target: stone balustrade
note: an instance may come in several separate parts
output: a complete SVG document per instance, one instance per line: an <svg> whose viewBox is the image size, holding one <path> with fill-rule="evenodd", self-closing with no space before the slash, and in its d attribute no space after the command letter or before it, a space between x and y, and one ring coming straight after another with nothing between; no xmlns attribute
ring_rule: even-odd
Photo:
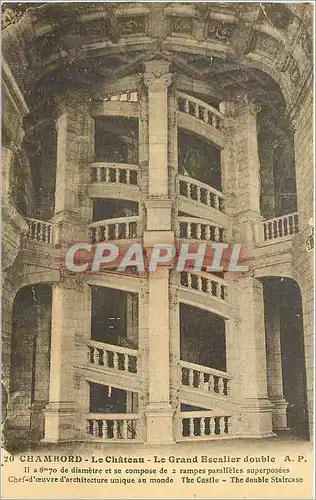
<svg viewBox="0 0 316 500"><path fill-rule="evenodd" d="M222 279L212 274L204 272L192 272L182 271L180 274L180 280L181 286L204 293L217 299L223 301L227 301L227 286L226 282Z"/></svg>
<svg viewBox="0 0 316 500"><path fill-rule="evenodd" d="M130 239L137 238L140 234L140 223L141 221L139 216L133 216L129 217L125 217L102 220L103 221L94 222L89 225L89 235L91 243L97 243L105 241Z"/></svg>
<svg viewBox="0 0 316 500"><path fill-rule="evenodd" d="M138 350L113 345L95 341L89 341L85 343L88 349L87 356L88 365L93 365L99 367L107 368L124 371L135 374L138 372L139 364L139 354Z"/></svg>
<svg viewBox="0 0 316 500"><path fill-rule="evenodd" d="M223 115L217 110L211 106L197 98L193 97L181 92L177 92L177 99L178 111L179 111L192 116L201 121L211 126L216 130L220 129L223 119Z"/></svg>
<svg viewBox="0 0 316 500"><path fill-rule="evenodd" d="M192 217L187 217L180 216L178 219L179 234L180 238L201 240L217 242L225 242L225 235L224 228L220 226L214 224L210 224L208 220Z"/></svg>
<svg viewBox="0 0 316 500"><path fill-rule="evenodd" d="M138 184L139 167L137 165L121 163L114 163L96 162L90 165L90 179L91 183L113 183L120 184L137 186Z"/></svg>
<svg viewBox="0 0 316 500"><path fill-rule="evenodd" d="M215 395L226 397L230 395L230 387L232 379L232 376L228 373L211 368L193 363L180 360L181 380L182 385L192 388L202 390L208 393L217 394Z"/></svg>
<svg viewBox="0 0 316 500"><path fill-rule="evenodd" d="M139 439L139 432L138 428L139 420L139 415L134 413L118 414L112 414L108 413L104 414L98 413L90 413L86 415L86 430L88 434L96 438L107 440L135 440Z"/></svg>
<svg viewBox="0 0 316 500"><path fill-rule="evenodd" d="M280 241L291 239L295 234L299 232L299 228L298 213L291 213L278 217L260 222L258 227L259 231L258 237L259 243L265 245L274 243Z"/></svg>
<svg viewBox="0 0 316 500"><path fill-rule="evenodd" d="M188 412L180 412L180 440L199 439L211 439L223 437L229 437L230 431L230 423L231 415L217 415L210 411L190 411Z"/></svg>
<svg viewBox="0 0 316 500"><path fill-rule="evenodd" d="M53 226L51 223L31 218L24 218L29 227L29 230L27 234L27 239L34 241L40 242L41 243L52 244Z"/></svg>
<svg viewBox="0 0 316 500"><path fill-rule="evenodd" d="M221 192L210 186L195 179L188 177L184 175L178 174L177 178L178 188L178 194L192 200L205 205L219 211L224 212L224 196Z"/></svg>

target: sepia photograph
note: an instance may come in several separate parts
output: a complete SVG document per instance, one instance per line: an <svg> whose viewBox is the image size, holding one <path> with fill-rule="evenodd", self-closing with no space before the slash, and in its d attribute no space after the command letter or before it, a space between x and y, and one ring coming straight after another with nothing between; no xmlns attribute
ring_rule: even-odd
<svg viewBox="0 0 316 500"><path fill-rule="evenodd" d="M85 2L2 2L2 214L2 367L1 488L4 499L218 498L314 498L314 394L314 2L210 1L206 2Z"/></svg>

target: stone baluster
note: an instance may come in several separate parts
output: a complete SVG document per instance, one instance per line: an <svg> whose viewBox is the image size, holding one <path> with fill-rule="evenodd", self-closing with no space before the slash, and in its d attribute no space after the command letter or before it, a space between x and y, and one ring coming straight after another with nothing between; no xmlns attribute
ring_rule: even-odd
<svg viewBox="0 0 316 500"><path fill-rule="evenodd" d="M195 436L194 429L194 418L189 418L189 433L190 437L194 437Z"/></svg>
<svg viewBox="0 0 316 500"><path fill-rule="evenodd" d="M219 226L214 226L214 240L215 242L219 242L220 240L220 230Z"/></svg>
<svg viewBox="0 0 316 500"><path fill-rule="evenodd" d="M122 422L121 429L121 435L122 439L127 439L127 420L124 419Z"/></svg>
<svg viewBox="0 0 316 500"><path fill-rule="evenodd" d="M107 420L102 420L102 437L105 439L109 438L108 437L108 424Z"/></svg>
<svg viewBox="0 0 316 500"><path fill-rule="evenodd" d="M190 273L187 273L187 281L188 285L187 283L188 288L192 288L192 277Z"/></svg>
<svg viewBox="0 0 316 500"><path fill-rule="evenodd" d="M201 187L199 186L197 186L197 200L200 204L201 200Z"/></svg>
<svg viewBox="0 0 316 500"><path fill-rule="evenodd" d="M214 377L211 373L210 375L209 380L209 389L208 387L209 392L213 393L215 392L214 390L215 380L214 382Z"/></svg>
<svg viewBox="0 0 316 500"><path fill-rule="evenodd" d="M129 371L129 356L127 354L123 354L123 370L125 371Z"/></svg>
<svg viewBox="0 0 316 500"><path fill-rule="evenodd" d="M194 114L196 118L199 118L199 106L196 102L194 105Z"/></svg>
<svg viewBox="0 0 316 500"><path fill-rule="evenodd" d="M200 291L202 291L202 278L201 276L197 276L197 289Z"/></svg>
<svg viewBox="0 0 316 500"><path fill-rule="evenodd" d="M190 104L188 99L185 99L185 113L189 114L190 112Z"/></svg>
<svg viewBox="0 0 316 500"><path fill-rule="evenodd" d="M119 422L120 421L117 420L113 421L113 439L119 439L120 435L120 429Z"/></svg>
<svg viewBox="0 0 316 500"><path fill-rule="evenodd" d="M92 429L93 435L97 437L99 436L99 425L97 420L93 420L93 424Z"/></svg>
<svg viewBox="0 0 316 500"><path fill-rule="evenodd" d="M95 234L96 242L100 242L101 240L101 226L97 226L95 229Z"/></svg>
<svg viewBox="0 0 316 500"><path fill-rule="evenodd" d="M215 194L214 197L214 208L218 210L219 210L220 203L219 196Z"/></svg>
<svg viewBox="0 0 316 500"><path fill-rule="evenodd" d="M218 118L216 114L212 114L211 119L212 126L216 129L218 128Z"/></svg>
<svg viewBox="0 0 316 500"><path fill-rule="evenodd" d="M194 381L194 371L191 369L190 368L188 374L188 378L189 386L192 387L193 387Z"/></svg>
<svg viewBox="0 0 316 500"><path fill-rule="evenodd" d="M208 206L211 206L211 194L209 190L206 190L205 204Z"/></svg>
<svg viewBox="0 0 316 500"><path fill-rule="evenodd" d="M106 168L105 171L105 182L110 182L110 168Z"/></svg>
<svg viewBox="0 0 316 500"><path fill-rule="evenodd" d="M130 177L131 171L128 169L126 169L126 184L130 184Z"/></svg>
<svg viewBox="0 0 316 500"><path fill-rule="evenodd" d="M220 395L223 395L224 393L224 385L223 378L221 377L219 377L218 382L218 392L219 390L218 394Z"/></svg>
<svg viewBox="0 0 316 500"><path fill-rule="evenodd" d="M115 182L118 183L120 182L120 170L121 169L117 168L115 170Z"/></svg>
<svg viewBox="0 0 316 500"><path fill-rule="evenodd" d="M199 388L202 388L203 390L204 386L204 374L203 372L199 372Z"/></svg>
<svg viewBox="0 0 316 500"><path fill-rule="evenodd" d="M203 108L203 121L206 123L208 123L209 119L209 116L207 108Z"/></svg>
<svg viewBox="0 0 316 500"><path fill-rule="evenodd" d="M201 417L200 424L200 436L203 437L205 436L205 429L206 425L205 424L205 419L206 421L205 417Z"/></svg>
<svg viewBox="0 0 316 500"><path fill-rule="evenodd" d="M113 368L115 369L119 369L119 358L118 353L114 352L113 353Z"/></svg>
<svg viewBox="0 0 316 500"><path fill-rule="evenodd" d="M198 240L200 240L202 235L202 224L198 223L197 223L196 227L197 227L196 235Z"/></svg>
<svg viewBox="0 0 316 500"><path fill-rule="evenodd" d="M192 223L187 223L187 238L191 238L192 236Z"/></svg>
<svg viewBox="0 0 316 500"><path fill-rule="evenodd" d="M209 423L210 432L210 436L215 434L215 418L213 417L211 417Z"/></svg>
<svg viewBox="0 0 316 500"><path fill-rule="evenodd" d="M211 240L211 227L210 225L206 225L205 230L205 236L206 240Z"/></svg>
<svg viewBox="0 0 316 500"><path fill-rule="evenodd" d="M119 235L119 224L117 223L115 224L114 225L114 239L118 239Z"/></svg>
<svg viewBox="0 0 316 500"><path fill-rule="evenodd" d="M101 168L97 167L95 168L96 176L96 182L100 182L101 180Z"/></svg>
<svg viewBox="0 0 316 500"><path fill-rule="evenodd" d="M107 241L109 237L109 227L110 226L106 225L104 227L104 240Z"/></svg>
<svg viewBox="0 0 316 500"><path fill-rule="evenodd" d="M190 198L191 198L191 186L190 182L187 182L186 185L187 193L187 197Z"/></svg>

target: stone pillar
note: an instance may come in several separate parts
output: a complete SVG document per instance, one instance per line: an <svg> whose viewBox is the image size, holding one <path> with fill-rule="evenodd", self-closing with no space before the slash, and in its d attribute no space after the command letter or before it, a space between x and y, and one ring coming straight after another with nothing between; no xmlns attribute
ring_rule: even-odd
<svg viewBox="0 0 316 500"><path fill-rule="evenodd" d="M257 114L260 109L258 105L254 103L245 94L232 97L231 101L222 102L220 108L225 116L227 132L231 139L230 143L224 149L221 154L223 192L227 198L226 212L234 217L232 224L232 241L251 242L255 239L255 224L262 219L260 212L260 164L258 152L257 125Z"/></svg>
<svg viewBox="0 0 316 500"><path fill-rule="evenodd" d="M265 336L264 317L263 286L259 281L251 277L244 277L239 280L239 305L240 317L239 332L236 332L236 350L239 349L240 363L240 392L244 397L243 416L240 428L242 435L256 437L267 437L273 435L272 430L272 408L267 393L267 377Z"/></svg>
<svg viewBox="0 0 316 500"><path fill-rule="evenodd" d="M137 348L138 342L138 296L134 293L128 293L126 299L126 319L127 339L130 340L133 345Z"/></svg>
<svg viewBox="0 0 316 500"><path fill-rule="evenodd" d="M148 89L149 130L148 134L149 148L149 164L150 168L149 183L149 196L160 197L168 197L168 88L172 80L172 76L169 72L170 63L165 61L155 60L144 63L145 67L144 82Z"/></svg>
<svg viewBox="0 0 316 500"><path fill-rule="evenodd" d="M170 62L156 60L145 63L144 83L148 88L148 160L149 164L148 173L148 198L145 202L147 213L147 226L144 235L144 247L150 248L155 243L174 243L174 235L171 229L171 217L172 201L169 197L168 152L168 88L172 80L172 76L169 72ZM170 400L169 315L169 267L159 266L156 272L149 272L148 285L148 376L149 383L148 392L148 404L145 411L147 422L147 443L173 443L173 411Z"/></svg>
<svg viewBox="0 0 316 500"><path fill-rule="evenodd" d="M147 443L163 443L165 444L173 442L173 415L174 411L170 405L169 344L169 271L168 267L159 267L157 272L149 274L149 292L148 315L149 321L148 344L148 364L149 386L149 402L145 412L147 419Z"/></svg>
<svg viewBox="0 0 316 500"><path fill-rule="evenodd" d="M10 180L11 178L14 159L14 152L13 148L14 148L13 144L7 145L2 146L2 197L3 203L8 203L11 199L11 189Z"/></svg>
<svg viewBox="0 0 316 500"><path fill-rule="evenodd" d="M94 124L89 112L89 105L87 97L78 93L63 96L58 107L57 130L57 156L54 229L54 243L60 247L66 246L77 241L87 241L87 223L91 221L92 204L86 195L86 186L89 181L89 170L88 166L93 160Z"/></svg>
<svg viewBox="0 0 316 500"><path fill-rule="evenodd" d="M260 165L261 171L261 177L260 207L262 215L267 219L275 217L276 213L276 203L275 188L274 169L273 160L275 147L277 143L275 138L268 135L269 132L265 127L263 135L259 137L261 144L259 144L260 148L260 155L261 161Z"/></svg>
<svg viewBox="0 0 316 500"><path fill-rule="evenodd" d="M284 398L283 389L282 367L280 327L279 304L271 302L265 301L265 316L266 338L267 364L267 372L268 394L270 400L273 406L272 414L273 428L274 431L281 431L288 430L287 423L287 416L286 411L288 404Z"/></svg>
<svg viewBox="0 0 316 500"><path fill-rule="evenodd" d="M51 295L46 298L39 293L37 296L37 329L34 374L34 392L32 404L31 419L31 427L33 438L40 439L44 437L44 418L43 411L49 399L50 360L51 322Z"/></svg>
<svg viewBox="0 0 316 500"><path fill-rule="evenodd" d="M53 285L52 308L51 343L50 376L49 403L44 411L45 417L45 441L49 442L68 441L76 438L76 428L78 417L75 412L79 410L76 405L74 379L75 373L74 365L82 361L85 351L80 342L90 331L90 314L89 287L80 278L74 277Z"/></svg>

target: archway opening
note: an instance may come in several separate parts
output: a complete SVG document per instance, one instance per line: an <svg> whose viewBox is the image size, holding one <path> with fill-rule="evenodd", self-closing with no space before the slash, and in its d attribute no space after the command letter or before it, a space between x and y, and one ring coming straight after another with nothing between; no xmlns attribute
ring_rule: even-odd
<svg viewBox="0 0 316 500"><path fill-rule="evenodd" d="M264 291L265 320L268 387L268 395L273 405L273 424L275 432L286 430L299 437L308 438L308 421L306 387L306 376L302 304L300 289L294 280L287 278L268 277L263 279Z"/></svg>
<svg viewBox="0 0 316 500"><path fill-rule="evenodd" d="M49 398L50 366L51 328L52 295L51 286L47 284L38 284L36 285L23 287L16 295L13 306L10 375L10 386L9 393L7 430L13 432L17 437L38 440L44 436L44 419L43 410L48 402Z"/></svg>

